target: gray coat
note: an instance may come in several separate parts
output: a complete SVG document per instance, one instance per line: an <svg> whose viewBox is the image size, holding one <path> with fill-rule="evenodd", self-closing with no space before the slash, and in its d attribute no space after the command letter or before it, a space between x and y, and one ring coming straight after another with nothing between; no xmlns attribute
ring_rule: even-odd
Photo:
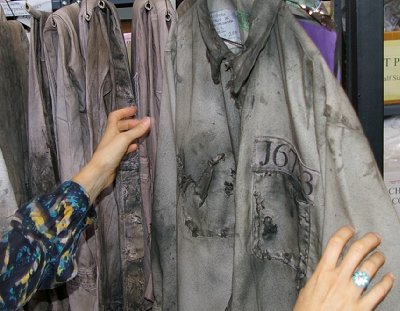
<svg viewBox="0 0 400 311"><path fill-rule="evenodd" d="M377 231L383 238L382 250L388 259L382 272L392 271L399 276L400 266L397 261L400 253L398 238L400 223L387 194L369 146L354 110L317 49L281 0L255 0L250 13L250 30L243 52L233 55L216 33L209 18L206 0L187 0L178 8L179 21L172 26L166 54L166 77L161 114L153 214L153 272L157 310L225 310L229 302L228 310L291 310L301 287L314 270L329 237L340 227L347 224L353 225L361 235L368 231ZM379 310L396 310L399 290L396 286Z"/></svg>

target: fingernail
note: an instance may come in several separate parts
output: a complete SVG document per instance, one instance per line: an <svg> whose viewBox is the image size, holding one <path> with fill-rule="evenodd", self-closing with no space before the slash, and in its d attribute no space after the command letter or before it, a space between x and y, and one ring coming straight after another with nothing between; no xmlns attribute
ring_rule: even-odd
<svg viewBox="0 0 400 311"><path fill-rule="evenodd" d="M374 232L374 233L379 240L380 241L382 241L382 237L380 236L381 235L376 232Z"/></svg>
<svg viewBox="0 0 400 311"><path fill-rule="evenodd" d="M149 125L150 123L150 117L144 117L141 122L141 123L145 125Z"/></svg>
<svg viewBox="0 0 400 311"><path fill-rule="evenodd" d="M350 224L346 226L351 230L351 232L352 230L354 234L356 231L356 229Z"/></svg>
<svg viewBox="0 0 400 311"><path fill-rule="evenodd" d="M395 275L391 272L390 271L389 275L394 281L396 279Z"/></svg>

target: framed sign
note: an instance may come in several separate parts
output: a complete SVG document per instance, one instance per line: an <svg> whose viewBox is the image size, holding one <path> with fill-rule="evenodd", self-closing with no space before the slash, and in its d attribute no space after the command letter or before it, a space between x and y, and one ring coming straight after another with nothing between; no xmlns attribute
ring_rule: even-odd
<svg viewBox="0 0 400 311"><path fill-rule="evenodd" d="M393 32L385 32L384 35L385 40L384 41L384 104L400 104L400 31L395 31Z"/></svg>

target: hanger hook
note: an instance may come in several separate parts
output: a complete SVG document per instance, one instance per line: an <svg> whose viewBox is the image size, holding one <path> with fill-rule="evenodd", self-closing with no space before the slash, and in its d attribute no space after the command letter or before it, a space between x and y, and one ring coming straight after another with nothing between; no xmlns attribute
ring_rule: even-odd
<svg viewBox="0 0 400 311"><path fill-rule="evenodd" d="M166 2L169 0L165 0L165 5L166 13L165 18L166 22L170 22L172 17L168 7L168 3Z"/></svg>
<svg viewBox="0 0 400 311"><path fill-rule="evenodd" d="M150 11L152 8L152 6L149 0L148 0L145 5L146 6L144 6L147 11Z"/></svg>
<svg viewBox="0 0 400 311"><path fill-rule="evenodd" d="M101 0L98 2L98 4L99 8L103 10L104 9L106 5L105 6L105 1Z"/></svg>
<svg viewBox="0 0 400 311"><path fill-rule="evenodd" d="M167 11L165 16L165 20L168 22L170 22L172 18L170 13L171 12Z"/></svg>

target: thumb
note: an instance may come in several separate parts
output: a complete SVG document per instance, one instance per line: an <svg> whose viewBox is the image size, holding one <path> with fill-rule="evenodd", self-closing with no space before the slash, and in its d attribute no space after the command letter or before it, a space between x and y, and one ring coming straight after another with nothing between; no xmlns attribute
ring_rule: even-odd
<svg viewBox="0 0 400 311"><path fill-rule="evenodd" d="M122 133L127 141L130 145L133 141L138 139L142 137L149 132L151 122L149 117L145 117L133 128L123 133Z"/></svg>

